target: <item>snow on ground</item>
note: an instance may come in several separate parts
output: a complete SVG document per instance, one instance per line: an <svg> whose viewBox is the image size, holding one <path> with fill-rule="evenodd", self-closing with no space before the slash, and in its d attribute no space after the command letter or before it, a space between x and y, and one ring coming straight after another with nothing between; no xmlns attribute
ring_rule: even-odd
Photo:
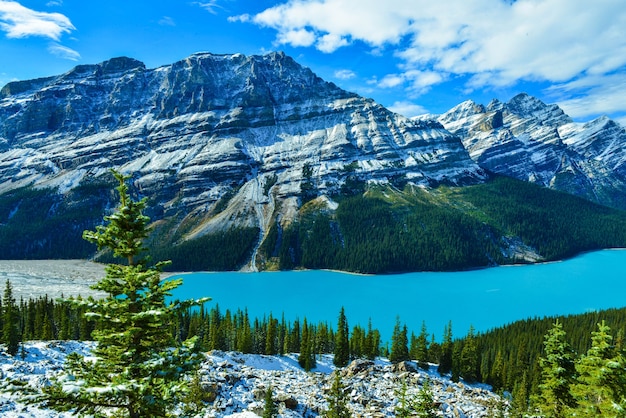
<svg viewBox="0 0 626 418"><path fill-rule="evenodd" d="M318 356L316 369L309 373L302 371L297 362L297 354L278 356L248 355L232 352L213 351L207 354L200 370L201 383L209 402L203 413L193 418L252 418L262 415L265 392L270 385L273 389L274 398L279 404L280 418L301 418L316 417L327 408L326 397L332 381L331 373L334 369L331 355ZM419 370L410 362L394 366L383 358L376 361L356 360L341 371L342 380L347 389L349 405L356 417L393 417L398 390L406 383L409 394L415 394L426 379L430 380L436 400L440 405L440 416L475 418L493 416L490 407L499 402L499 398L482 385L466 385L452 382L448 379L439 377L434 366L428 371ZM20 382L31 388L37 388L46 384L50 376L61 371L67 354L75 351L87 356L94 343L89 342L28 342L24 344L24 353L19 353L14 359L0 350L0 415L4 418L65 418L73 415L66 413L61 413L26 405L20 401L20 391L11 391L21 386L15 383Z"/></svg>

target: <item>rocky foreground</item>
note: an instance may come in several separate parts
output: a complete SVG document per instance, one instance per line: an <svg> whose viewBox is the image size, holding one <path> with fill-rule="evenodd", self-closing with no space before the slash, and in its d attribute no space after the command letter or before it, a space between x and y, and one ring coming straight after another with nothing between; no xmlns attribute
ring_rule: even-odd
<svg viewBox="0 0 626 418"><path fill-rule="evenodd" d="M201 383L208 403L204 411L195 417L229 417L250 418L263 415L265 389L272 386L275 400L279 402L280 416L286 418L317 417L327 408L326 397L332 382L332 356L324 355L318 359L317 368L308 374L298 366L297 355L275 356L245 355L240 353L212 351L206 355L206 359L201 368ZM375 361L356 360L340 372L349 400L349 405L355 417L393 417L398 393L406 381L408 396L416 394L425 380L430 380L435 399L439 406L439 415L443 417L491 417L502 402L501 398L483 386L455 383L438 375L433 366L430 371L418 370L411 361L394 365L383 359ZM7 418L64 418L72 415L25 405L19 401L20 393L13 391L17 380L31 387L40 387L48 381L49 377L61 370L66 355L74 350L87 355L93 343L67 342L30 342L25 344L25 351L14 358L0 352L0 416Z"/></svg>

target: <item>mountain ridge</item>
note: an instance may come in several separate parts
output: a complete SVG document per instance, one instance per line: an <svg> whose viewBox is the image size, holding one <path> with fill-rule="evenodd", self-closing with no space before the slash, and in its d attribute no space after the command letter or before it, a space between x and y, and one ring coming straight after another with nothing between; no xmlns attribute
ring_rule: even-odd
<svg viewBox="0 0 626 418"><path fill-rule="evenodd" d="M571 171L598 175L602 170L572 158L571 147L590 154L620 159L619 147L603 147L587 133L595 129L599 137L611 126L619 143L620 127L606 122L578 129L557 106L548 106L528 95L517 97L508 103L492 101L487 107L468 102L438 119L411 119L391 112L374 101L343 90L324 80L283 53L257 55L197 53L177 62L150 70L136 59L121 57L91 65L81 65L59 76L9 83L0 91L0 193L5 197L0 209L0 241L23 240L9 257L25 257L29 254L59 254L59 236L73 235L63 240L74 243L79 232L99 222L114 202L108 173L111 168L130 174L136 194L149 198L157 242L174 247L201 239L220 236L225 241L245 240L238 250L249 254L248 268L257 269L257 257L269 257L276 251L263 250L265 241L274 233L280 242L289 226L300 221L307 206L334 216L342 196L362 193L376 184L400 191L408 185L427 191L439 186L479 185L490 179L488 172L510 175L508 153L526 149L528 158L517 161L520 172L528 174L518 162L533 163L530 180L546 186L558 158ZM20 238L19 231L28 219L42 219L29 238ZM566 184L588 184L590 176L581 175ZM568 144L560 138L558 129L568 133ZM90 252L76 244L81 257ZM43 231L44 222L52 232Z"/></svg>

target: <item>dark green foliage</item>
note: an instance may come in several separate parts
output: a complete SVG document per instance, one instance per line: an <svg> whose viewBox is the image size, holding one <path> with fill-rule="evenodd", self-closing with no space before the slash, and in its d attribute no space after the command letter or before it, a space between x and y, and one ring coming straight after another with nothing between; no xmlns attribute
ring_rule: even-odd
<svg viewBox="0 0 626 418"><path fill-rule="evenodd" d="M175 245L159 245L150 252L154 259L168 259L172 262L166 269L172 271L214 271L237 270L247 262L258 239L259 229L241 227L207 235Z"/></svg>
<svg viewBox="0 0 626 418"><path fill-rule="evenodd" d="M307 324L307 321L305 317L303 324L302 331L302 337L300 347L300 353L298 359L299 364L305 371L309 371L316 367L315 350L315 329Z"/></svg>
<svg viewBox="0 0 626 418"><path fill-rule="evenodd" d="M340 372L336 370L333 374L333 382L326 398L328 405L328 410L322 413L322 416L326 418L351 418L352 416L347 406L348 398L346 394L346 389L341 379Z"/></svg>
<svg viewBox="0 0 626 418"><path fill-rule="evenodd" d="M264 408L262 418L275 418L278 414L278 409L276 403L273 398L273 391L271 386L269 386L266 391L264 399Z"/></svg>
<svg viewBox="0 0 626 418"><path fill-rule="evenodd" d="M441 348L441 355L439 359L438 372L441 376L449 373L452 371L453 355L452 325L451 321L444 327L444 331L442 343Z"/></svg>
<svg viewBox="0 0 626 418"><path fill-rule="evenodd" d="M427 371L429 367L428 362L429 355L428 351L428 347L427 330L425 322L423 322L421 330L419 336L411 335L409 354L411 359L418 362L418 365L423 369Z"/></svg>
<svg viewBox="0 0 626 418"><path fill-rule="evenodd" d="M598 330L592 333L592 344L588 351L580 358L576 365L577 377L571 391L579 405L576 416L589 418L600 416L610 418L623 417L626 404L626 364L623 354L619 352L613 344L613 339L610 329L603 320L598 326Z"/></svg>
<svg viewBox="0 0 626 418"><path fill-rule="evenodd" d="M160 281L160 263L153 267L146 266L140 255L145 251L143 243L148 234L147 227L149 220L143 213L146 200L133 201L128 194L127 177L115 172L121 202L113 214L105 217L106 225L84 233L85 238L125 260L126 264L109 264L106 269L106 276L95 285L94 289L106 292L108 297L88 302L86 316L97 324L91 335L98 344L92 351L95 361L89 360L76 353L71 353L67 357L63 373L53 379L50 386L45 387L41 398L49 408L59 411L72 411L78 414L99 416L113 409L131 418L154 416L168 416L178 403L185 399L188 387L186 380L196 371L201 359L194 351L196 337L181 343L175 340L169 331L177 317L192 306L201 305L205 300L168 303L164 302L170 291L182 284L182 280Z"/></svg>
<svg viewBox="0 0 626 418"><path fill-rule="evenodd" d="M20 343L19 314L13 294L12 287L10 282L7 278L4 294L2 301L2 340L6 347L6 350L9 355L14 356L18 353Z"/></svg>
<svg viewBox="0 0 626 418"><path fill-rule="evenodd" d="M85 182L63 195L51 189L20 188L0 195L0 252L4 259L55 259L86 258L93 254L95 247L82 239L83 230L93 228L101 222L104 209L114 198L110 192L110 184Z"/></svg>
<svg viewBox="0 0 626 418"><path fill-rule="evenodd" d="M342 306L338 319L337 330L335 336L334 365L338 367L345 367L348 363L350 359L349 330L344 308Z"/></svg>
<svg viewBox="0 0 626 418"><path fill-rule="evenodd" d="M312 166L307 162L302 169L302 174L303 180L300 186L300 192L303 204L315 198L317 194L316 188L313 182L312 178L313 174L313 170Z"/></svg>
<svg viewBox="0 0 626 418"><path fill-rule="evenodd" d="M471 325L468 333L463 342L461 351L460 351L459 374L466 382L471 383L475 382L479 380L479 372L480 356L478 344L473 327Z"/></svg>
<svg viewBox="0 0 626 418"><path fill-rule="evenodd" d="M309 209L283 231L280 238L274 234L264 253L278 255L281 270L302 267L314 269L326 268L369 273L381 273L428 270L458 270L520 261L506 258L503 254L503 237L519 237L521 241L537 250L540 255L549 260L565 258L586 250L626 246L626 213L598 205L579 198L524 182L495 176L491 181L481 185L453 188L442 186L431 193L408 187L402 192L389 188L336 197L339 205L336 211Z"/></svg>
<svg viewBox="0 0 626 418"><path fill-rule="evenodd" d="M400 387L400 389L396 390L395 395L397 400L394 409L395 416L401 418L407 418L413 416L414 410L414 399L408 395L408 386L405 378Z"/></svg>
<svg viewBox="0 0 626 418"><path fill-rule="evenodd" d="M437 413L437 405L434 399L433 391L430 382L427 378L423 383L417 395L417 398L415 402L415 412L418 418L434 418L439 416Z"/></svg>
<svg viewBox="0 0 626 418"><path fill-rule="evenodd" d="M624 212L608 208L568 194L541 187L525 182L502 177L496 177L486 184L459 189L459 197L475 205L486 217L486 221L506 235L518 236L527 244L535 248L548 260L554 260L570 257L578 253L595 249L625 246L626 232L626 217Z"/></svg>
<svg viewBox="0 0 626 418"><path fill-rule="evenodd" d="M549 331L545 338L544 344L545 350L545 356L540 358L541 375L541 383L539 386L539 395L540 401L536 402L540 410L549 417L560 418L569 416L567 409L575 406L576 402L570 390L575 378L575 354L565 339L566 334L563 330L562 324L557 321Z"/></svg>
<svg viewBox="0 0 626 418"><path fill-rule="evenodd" d="M397 317L392 336L391 349L389 359L392 363L396 363L409 360L408 339L407 335L408 331L406 325L402 326L400 324L400 319Z"/></svg>

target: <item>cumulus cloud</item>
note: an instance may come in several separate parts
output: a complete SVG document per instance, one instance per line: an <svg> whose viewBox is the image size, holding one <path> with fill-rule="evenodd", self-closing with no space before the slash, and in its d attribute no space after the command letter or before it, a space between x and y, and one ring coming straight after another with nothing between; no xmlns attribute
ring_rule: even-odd
<svg viewBox="0 0 626 418"><path fill-rule="evenodd" d="M63 33L69 33L76 29L67 17L59 13L49 13L36 11L25 7L17 2L0 0L0 30L6 32L6 36L10 38L22 38L32 36L40 36L49 38L58 41Z"/></svg>
<svg viewBox="0 0 626 418"><path fill-rule="evenodd" d="M609 114L626 111L624 104L624 91L626 91L626 72L617 72L617 73L606 75L591 75L582 77L566 83L555 84L547 90L554 98L568 115L574 118L586 118L590 116L605 114ZM626 119L621 119L622 124Z"/></svg>
<svg viewBox="0 0 626 418"><path fill-rule="evenodd" d="M444 2L428 0L290 0L246 18L250 22L277 30L276 43L294 46L312 46L328 54L356 42L361 42L376 50L392 47L397 51L398 67L404 74L393 74L381 78L382 87L391 86L401 80L415 91L427 89L428 84L436 84L448 79L450 75L461 75L470 80L466 86L469 90L512 85L520 80L565 83L575 79L608 74L626 65L626 38L623 34L626 26L626 10L623 0L598 0L592 4L585 0L520 0L514 1L492 0L449 0Z"/></svg>
<svg viewBox="0 0 626 418"><path fill-rule="evenodd" d="M409 101L398 101L392 104L394 105L389 106L389 109L394 112L402 115L408 117L413 117L423 115L429 112L423 107L419 105Z"/></svg>
<svg viewBox="0 0 626 418"><path fill-rule="evenodd" d="M346 69L341 69L343 70L339 70L335 71L334 76L335 78L343 80L348 80L353 78L356 77L356 73L354 71Z"/></svg>
<svg viewBox="0 0 626 418"><path fill-rule="evenodd" d="M61 58L73 61L78 61L81 57L78 52L70 48L57 43L52 43L48 48L49 52Z"/></svg>

